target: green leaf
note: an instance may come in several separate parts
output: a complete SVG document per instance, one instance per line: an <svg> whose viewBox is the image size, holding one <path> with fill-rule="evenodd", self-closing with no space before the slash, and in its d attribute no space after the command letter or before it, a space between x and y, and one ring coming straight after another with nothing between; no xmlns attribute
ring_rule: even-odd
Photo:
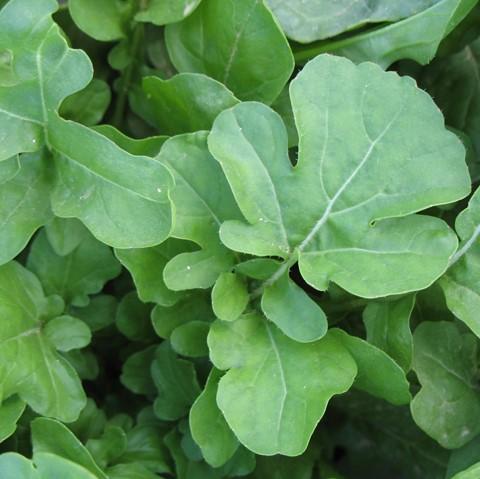
<svg viewBox="0 0 480 479"><path fill-rule="evenodd" d="M164 25L181 21L183 19L192 13L200 3L201 0L150 0L145 8L138 12L135 16L136 21L153 23L157 25Z"/></svg>
<svg viewBox="0 0 480 479"><path fill-rule="evenodd" d="M96 462L100 467L105 468L109 464L116 462L126 449L127 445L127 439L126 434L122 427L108 423L101 437L97 439L89 439L86 444L87 448L92 455Z"/></svg>
<svg viewBox="0 0 480 479"><path fill-rule="evenodd" d="M111 99L111 93L108 84L102 80L95 78L87 85L87 87L64 100L60 108L60 115L65 118L89 126L99 123L105 114Z"/></svg>
<svg viewBox="0 0 480 479"><path fill-rule="evenodd" d="M348 37L343 40L329 42L314 49L314 55L327 51L336 55L344 56L357 63L365 61L372 61L385 68L398 60L410 58L423 65L428 64L434 57L441 41L459 24L479 0L441 0L417 14L395 23L376 29ZM312 56L308 48L295 54L295 58L298 63Z"/></svg>
<svg viewBox="0 0 480 479"><path fill-rule="evenodd" d="M271 103L279 94L291 75L294 65L292 54L288 44L273 16L263 3L256 0L244 0L240 3L233 0L204 0L190 17L176 24L168 25L166 29L166 38L168 51L173 64L179 72L192 72L203 73L223 83L241 100L257 100Z"/></svg>
<svg viewBox="0 0 480 479"><path fill-rule="evenodd" d="M172 306L182 297L181 293L168 289L163 278L163 271L168 261L177 255L189 249L189 243L171 238L160 245L151 248L115 250L115 253L120 262L127 268L133 277L139 298L144 302L152 302L157 303L163 306Z"/></svg>
<svg viewBox="0 0 480 479"><path fill-rule="evenodd" d="M130 138L111 125L103 124L105 125L97 125L92 128L111 140L121 148L133 155L154 157L158 155L163 144L168 138L167 136L154 136L140 139Z"/></svg>
<svg viewBox="0 0 480 479"><path fill-rule="evenodd" d="M0 404L0 443L2 442L13 434L17 428L17 423L25 409L25 402L21 400L18 396L11 396Z"/></svg>
<svg viewBox="0 0 480 479"><path fill-rule="evenodd" d="M234 96L223 84L205 75L193 73L178 74L167 80L156 77L147 77L143 79L143 89L148 99L155 127L164 134L174 135L210 129L216 116L222 111L237 104L238 100Z"/></svg>
<svg viewBox="0 0 480 479"><path fill-rule="evenodd" d="M422 387L411 403L412 416L419 427L446 448L452 449L460 447L465 444L480 432L480 425L476 419L480 413L480 396L477 381L477 346L475 337L469 333L461 334L455 324L447 322L422 322L414 332L414 361L413 366Z"/></svg>
<svg viewBox="0 0 480 479"><path fill-rule="evenodd" d="M468 207L460 213L455 222L456 230L462 240L459 248L451 262L451 266L446 274L440 279L439 283L444 292L448 308L472 330L480 338L480 318L478 314L480 310L480 284L479 280L480 268L480 189L477 189L471 198Z"/></svg>
<svg viewBox="0 0 480 479"><path fill-rule="evenodd" d="M409 383L406 378L405 373L397 363L381 350L360 338L351 335L340 329L335 328L328 333L337 338L342 345L349 351L357 364L358 369L358 373L355 379L354 386L375 396L384 399L394 405L401 405L410 403L411 397L409 390Z"/></svg>
<svg viewBox="0 0 480 479"><path fill-rule="evenodd" d="M130 464L118 464L107 469L109 479L157 479L160 477L155 474L141 464L132 463Z"/></svg>
<svg viewBox="0 0 480 479"><path fill-rule="evenodd" d="M410 328L410 318L415 302L415 296L410 295L405 297L394 300L372 302L368 303L363 313L363 320L365 325L367 336L367 341L385 352L395 360L403 369L406 373L410 370L412 361L413 345L413 340Z"/></svg>
<svg viewBox="0 0 480 479"><path fill-rule="evenodd" d="M159 395L154 403L154 410L157 417L164 420L171 421L179 419L187 414L190 407L193 403L200 392L200 388L198 383L194 366L191 362L183 359L179 359L172 350L167 341L157 348L154 362L152 363L151 370L152 376L159 393Z"/></svg>
<svg viewBox="0 0 480 479"><path fill-rule="evenodd" d="M52 346L42 333L42 314L47 303L40 284L36 277L16 262L11 262L0 267L0 320L2 324L0 335L0 375L2 379L2 391L4 399L16 393L37 413L67 422L75 420L85 404L85 395L77 375L68 362L56 353Z"/></svg>
<svg viewBox="0 0 480 479"><path fill-rule="evenodd" d="M258 314L253 313L242 317L234 322L217 321L212 325L208 339L211 359L217 369L229 370L218 384L217 402L227 422L241 443L255 453L266 455L280 454L292 456L301 454L305 449L312 433L325 411L328 402L332 396L347 391L352 384L357 371L354 360L337 339L329 335L314 343L302 344L292 340Z"/></svg>
<svg viewBox="0 0 480 479"><path fill-rule="evenodd" d="M35 469L33 465L29 460L18 454L13 452L8 452L0 455L0 470L2 471L3 479L16 479L20 478L25 479L41 479L41 477Z"/></svg>
<svg viewBox="0 0 480 479"><path fill-rule="evenodd" d="M72 19L79 28L86 33L97 40L104 41L108 41L119 40L127 36L135 2L114 0L98 2L94 0L70 0L68 5Z"/></svg>
<svg viewBox="0 0 480 479"><path fill-rule="evenodd" d="M50 319L44 327L44 334L57 350L66 352L75 349L80 349L88 345L91 340L91 332L87 324L81 320L71 316L65 315Z"/></svg>
<svg viewBox="0 0 480 479"><path fill-rule="evenodd" d="M137 394L143 394L149 396L154 395L156 391L152 376L150 372L150 367L155 357L156 346L151 346L143 350L137 352L128 357L123 364L120 379L121 383L129 390Z"/></svg>
<svg viewBox="0 0 480 479"><path fill-rule="evenodd" d="M80 319L87 324L91 331L94 332L104 329L115 321L117 305L117 299L113 296L101 294L92 298L87 306L78 308L73 307L68 310L71 315Z"/></svg>
<svg viewBox="0 0 480 479"><path fill-rule="evenodd" d="M281 456L267 457L259 456L257 462L257 466L253 475L253 479L262 479L266 477L275 477L275 479L288 479L292 478L299 479L308 479L312 478L314 463L311 458L305 457L295 459ZM327 479L333 479L329 475Z"/></svg>
<svg viewBox="0 0 480 479"><path fill-rule="evenodd" d="M222 374L219 370L212 368L204 389L198 397L190 410L189 421L192 436L196 443L200 447L203 456L207 463L214 467L218 467L222 466L234 455L238 448L239 444L237 439L229 427L216 403L216 399L218 384Z"/></svg>
<svg viewBox="0 0 480 479"><path fill-rule="evenodd" d="M42 153L27 155L22 155L20 172L7 181L0 185L0 265L9 261L22 251L33 234L39 227L47 223L53 215L49 203L49 192L52 186L46 158L43 158ZM6 164L5 160L0 165Z"/></svg>
<svg viewBox="0 0 480 479"><path fill-rule="evenodd" d="M167 237L171 227L171 206L167 195L172 182L169 172L159 163L148 157L136 157L122 150L107 138L80 124L63 120L57 114L58 107L66 97L84 88L92 79L92 65L84 52L70 49L64 36L50 16L59 6L55 0L28 0L28 15L25 15L25 0L11 0L0 12L0 51L8 50L12 58L15 79L0 89L0 127L5 136L0 153L0 160L9 158L17 153L35 151L45 145L53 154L56 181L52 196L52 208L57 216L78 218L102 241L117 247L143 247L158 244ZM17 21L18 17L24 19L20 25ZM127 213L135 210L135 215Z"/></svg>
<svg viewBox="0 0 480 479"><path fill-rule="evenodd" d="M168 339L174 330L181 325L186 324L192 321L211 321L214 317L209 301L208 295L196 293L187 297L170 307L165 307L158 305L153 309L151 317L153 326L158 336Z"/></svg>
<svg viewBox="0 0 480 479"><path fill-rule="evenodd" d="M387 2L380 0L374 0L366 4L362 2L351 2L347 0L332 2L325 0L267 0L267 3L277 17L288 37L298 42L309 43L316 40L328 38L367 23L394 21L413 15L439 2L439 0L408 0L400 2Z"/></svg>
<svg viewBox="0 0 480 479"><path fill-rule="evenodd" d="M239 275L229 272L225 272L220 275L215 284L212 290L212 307L215 314L219 319L226 321L234 321L241 315L247 306L250 300L246 284Z"/></svg>
<svg viewBox="0 0 480 479"><path fill-rule="evenodd" d="M19 172L21 167L20 162L20 155L16 155L1 162L0 163L0 185L10 180L16 176Z"/></svg>
<svg viewBox="0 0 480 479"><path fill-rule="evenodd" d="M47 418L36 418L31 424L33 452L35 456L40 453L49 453L70 461L76 463L92 473L97 479L107 479L107 477L94 461L90 453L68 428L59 422L55 420Z"/></svg>
<svg viewBox="0 0 480 479"><path fill-rule="evenodd" d="M312 300L305 291L289 278L288 274L284 274L277 281L265 288L261 302L261 307L266 317L275 323L283 332L293 340L305 343L318 340L326 334L328 327L327 320L325 314L315 301Z"/></svg>
<svg viewBox="0 0 480 479"><path fill-rule="evenodd" d="M135 291L132 291L122 298L117 309L115 320L117 327L122 334L132 341L148 341L155 338L154 332L150 320L150 314L152 309L151 305L145 304L140 301Z"/></svg>
<svg viewBox="0 0 480 479"><path fill-rule="evenodd" d="M208 356L207 337L210 325L204 321L192 321L179 326L172 331L170 338L171 346L175 352L183 356L195 358L204 357Z"/></svg>
<svg viewBox="0 0 480 479"><path fill-rule="evenodd" d="M219 274L230 269L234 262L234 255L221 245L218 235L218 231L223 221L241 216L224 176L219 165L209 153L206 144L207 134L202 132L177 136L167 141L163 146L158 159L171 170L175 180L176 186L171 195L175 210L175 225L171 235L176 238L193 241L201 247L201 251L183 253L173 258L164 268L164 279L167 287L175 291L196 288L207 288L213 285Z"/></svg>
<svg viewBox="0 0 480 479"><path fill-rule="evenodd" d="M45 226L45 232L49 242L56 254L62 256L70 254L75 248L79 246L88 235L88 230L84 227L82 223L75 219L67 219L56 217Z"/></svg>
<svg viewBox="0 0 480 479"><path fill-rule="evenodd" d="M456 248L457 240L445 223L437 218L411 214L433 205L453 202L469 193L470 183L461 142L444 128L442 115L429 96L417 88L411 79L384 72L376 65L367 62L358 66L343 58L321 55L307 65L291 84L290 92L300 138L298 163L293 168L287 155L287 135L283 124L277 114L260 103L244 103L222 113L216 119L208 140L209 149L222 166L241 210L247 222L227 221L222 224L220 235L222 242L231 249L259 256L281 256L285 261L264 286L272 285L298 258L301 275L310 285L324 291L331 281L357 296L375 297L407 292L427 287L444 272Z"/></svg>
<svg viewBox="0 0 480 479"><path fill-rule="evenodd" d="M458 473L454 476L453 475L452 479L476 479L479 477L480 473L480 462L478 462L467 469L463 471Z"/></svg>
<svg viewBox="0 0 480 479"><path fill-rule="evenodd" d="M51 246L43 230L35 239L32 245L28 259L27 265L39 278L47 294L56 294L62 297L66 303L81 306L87 305L89 301L88 296L99 292L107 281L116 277L120 272L120 266L108 247L89 235L70 253L64 256L57 255Z"/></svg>

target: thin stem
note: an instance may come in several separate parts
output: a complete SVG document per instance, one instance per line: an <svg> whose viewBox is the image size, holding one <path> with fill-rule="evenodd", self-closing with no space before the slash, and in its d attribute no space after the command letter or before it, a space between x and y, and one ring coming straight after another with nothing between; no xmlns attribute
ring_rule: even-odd
<svg viewBox="0 0 480 479"><path fill-rule="evenodd" d="M458 250L452 258L449 265L449 268L459 261L469 250L473 245L477 239L480 235L480 225L477 225L472 235L469 239L463 246L463 247Z"/></svg>

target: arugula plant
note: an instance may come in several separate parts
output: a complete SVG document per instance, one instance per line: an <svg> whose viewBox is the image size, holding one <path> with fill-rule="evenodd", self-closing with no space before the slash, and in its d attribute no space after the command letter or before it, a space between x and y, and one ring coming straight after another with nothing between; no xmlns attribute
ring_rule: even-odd
<svg viewBox="0 0 480 479"><path fill-rule="evenodd" d="M480 157L479 7L476 0L425 0L356 2L315 0L67 0L0 0L0 478L153 479L291 478L312 479L391 477L397 479L468 479L480 475L480 393L478 343L480 336Z"/></svg>

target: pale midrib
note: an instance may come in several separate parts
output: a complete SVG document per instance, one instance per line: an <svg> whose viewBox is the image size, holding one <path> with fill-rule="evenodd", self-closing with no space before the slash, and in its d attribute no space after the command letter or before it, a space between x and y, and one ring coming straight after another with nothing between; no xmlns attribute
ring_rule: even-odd
<svg viewBox="0 0 480 479"><path fill-rule="evenodd" d="M480 224L478 225L477 225L472 235L469 239L453 256L450 262L449 267L449 268L459 261L470 249L474 244L480 235Z"/></svg>
<svg viewBox="0 0 480 479"><path fill-rule="evenodd" d="M40 326L36 326L36 327L26 330L12 337L10 337L1 341L0 342L0 347L2 347L8 343L20 340L23 338L31 336L35 334L39 334L40 332Z"/></svg>
<svg viewBox="0 0 480 479"><path fill-rule="evenodd" d="M287 396L288 393L286 380L282 362L279 351L272 334L269 326L267 322L263 322L265 327L273 350L278 364L278 368L280 376L282 391L281 403L280 408L278 414L278 418L276 426L277 431L276 437L278 442L280 432L281 424Z"/></svg>

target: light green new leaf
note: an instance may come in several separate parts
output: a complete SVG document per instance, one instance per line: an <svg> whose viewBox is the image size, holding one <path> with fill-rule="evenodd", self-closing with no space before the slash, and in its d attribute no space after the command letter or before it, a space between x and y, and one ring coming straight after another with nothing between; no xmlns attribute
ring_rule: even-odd
<svg viewBox="0 0 480 479"><path fill-rule="evenodd" d="M175 352L183 356L195 358L204 357L208 356L207 337L210 325L204 321L192 321L179 326L172 331L170 338L171 346Z"/></svg>
<svg viewBox="0 0 480 479"><path fill-rule="evenodd" d="M294 65L293 57L289 45L274 18L262 1L256 0L204 0L191 16L181 22L167 26L166 31L167 48L172 62L178 71L204 73L226 85L240 100L257 100L271 103L279 94L291 75Z"/></svg>
<svg viewBox="0 0 480 479"><path fill-rule="evenodd" d="M383 351L358 337L352 336L340 329L334 329L330 330L329 334L337 338L350 353L357 364L358 373L355 379L354 386L375 396L383 399L397 406L410 403L411 397L408 383L405 373L399 365Z"/></svg>
<svg viewBox="0 0 480 479"><path fill-rule="evenodd" d="M476 338L469 333L461 334L454 323L446 322L422 322L414 332L414 359L413 366L422 387L411 403L411 410L413 418L419 427L440 443L442 447L452 449L460 447L468 442L480 432L480 424L477 419L480 414L480 389L478 385L477 354Z"/></svg>
<svg viewBox="0 0 480 479"><path fill-rule="evenodd" d="M446 275L441 278L439 283L444 292L448 308L472 330L480 338L480 209L480 189L477 189L471 199L467 208L458 215L455 225L456 230L462 240L460 247L452 260L452 264Z"/></svg>
<svg viewBox="0 0 480 479"><path fill-rule="evenodd" d="M122 150L104 136L82 125L61 119L57 113L58 107L65 98L85 87L92 78L92 66L86 54L69 48L66 39L50 16L59 6L54 0L12 0L0 12L0 51L7 50L11 56L12 70L8 79L0 79L0 130L5 134L0 148L0 161L9 158L17 153L34 151L45 145L53 154L56 183L52 196L52 207L57 216L79 218L103 242L118 247L143 247L158 244L167 237L171 227L171 207L167 192L172 184L171 176L162 165L148 157L134 156Z"/></svg>
<svg viewBox="0 0 480 479"><path fill-rule="evenodd" d="M326 334L328 327L327 319L323 311L308 295L305 291L289 278L288 272L272 284L266 287L261 302L261 307L264 314L280 328L284 334L297 341L302 342L310 342L318 340Z"/></svg>
<svg viewBox="0 0 480 479"><path fill-rule="evenodd" d="M0 185L0 265L9 261L22 251L35 231L50 220L53 215L50 208L49 195L52 185L48 167L49 158L43 158L42 152L21 155L21 171L11 179ZM5 161L0 163L4 165Z"/></svg>
<svg viewBox="0 0 480 479"><path fill-rule="evenodd" d="M19 172L21 167L20 162L20 155L16 155L1 162L0 163L0 185L14 178Z"/></svg>
<svg viewBox="0 0 480 479"><path fill-rule="evenodd" d="M57 421L49 418L38 418L31 422L32 445L34 456L40 453L50 453L76 463L92 473L97 479L108 479L105 475L94 461L90 453L68 428L64 425Z"/></svg>
<svg viewBox="0 0 480 479"><path fill-rule="evenodd" d="M172 350L168 342L164 341L157 349L155 359L152 364L151 369L152 376L159 393L159 395L154 403L154 410L157 417L163 420L171 421L179 419L186 415L190 407L200 393L200 388L193 363L183 359L179 359Z"/></svg>
<svg viewBox="0 0 480 479"><path fill-rule="evenodd" d="M144 303L140 301L135 291L132 291L123 297L118 306L116 313L115 322L117 327L122 334L132 341L149 341L156 338L150 321L150 314L152 310L152 305Z"/></svg>
<svg viewBox="0 0 480 479"><path fill-rule="evenodd" d="M60 108L60 115L65 118L89 126L99 123L103 117L109 105L111 98L110 88L106 82L95 77L86 88L65 99Z"/></svg>
<svg viewBox="0 0 480 479"><path fill-rule="evenodd" d="M165 284L163 277L163 271L169 260L181 253L195 249L190 247L190 244L184 241L180 241L173 238L170 238L162 244L151 248L115 250L115 253L120 262L128 269L132 276L140 299L145 302L152 302L157 303L163 306L172 306L181 298L182 293L170 290Z"/></svg>
<svg viewBox="0 0 480 479"><path fill-rule="evenodd" d="M150 22L159 25L164 25L181 21L183 19L191 14L198 6L201 0L150 0L147 4L146 8L141 9L135 16L135 21Z"/></svg>
<svg viewBox="0 0 480 479"><path fill-rule="evenodd" d="M98 293L107 281L116 277L120 272L121 267L108 247L89 235L70 253L64 256L57 255L50 244L43 230L35 239L30 250L27 263L29 269L33 271L39 278L45 290L48 295L56 294L62 297L66 303L84 307L89 301L89 295Z"/></svg>
<svg viewBox="0 0 480 479"><path fill-rule="evenodd" d="M417 14L387 26L332 42L328 42L314 49L315 53L328 52L347 57L357 63L365 61L372 61L386 68L396 61L403 59L411 59L423 65L428 64L434 57L440 43L465 17L479 0L442 0ZM309 46L295 53L295 57L297 62L310 58Z"/></svg>
<svg viewBox="0 0 480 479"><path fill-rule="evenodd" d="M14 395L2 402L0 406L0 443L12 435L15 431L17 427L17 423L24 411L26 404L18 396Z"/></svg>
<svg viewBox="0 0 480 479"><path fill-rule="evenodd" d="M214 319L214 315L212 311L208 295L201 293L194 293L184 298L174 305L170 307L166 307L158 305L153 309L151 317L153 326L157 335L164 339L168 339L174 330L181 325L194 321L202 321L209 322Z"/></svg>
<svg viewBox="0 0 480 479"><path fill-rule="evenodd" d="M328 402L333 395L344 393L353 383L357 370L354 360L338 340L331 335L327 335L317 342L304 344L292 340L258 314L253 313L242 317L234 322L217 321L212 325L208 339L211 360L218 369L229 371L221 379L218 386L217 403L230 427L242 444L255 453L266 455L280 454L294 456L303 453L315 428L325 411Z"/></svg>
<svg viewBox="0 0 480 479"><path fill-rule="evenodd" d="M401 1L389 0L358 1L342 0L333 2L328 0L267 0L267 3L277 17L288 37L298 42L309 43L316 40L328 38L367 23L394 21L413 15L439 2L441 0L405 0Z"/></svg>
<svg viewBox="0 0 480 479"><path fill-rule="evenodd" d="M49 320L45 326L43 331L45 335L58 351L66 352L75 349L80 349L87 346L91 340L91 331L87 324L81 320L71 316L63 315Z"/></svg>
<svg viewBox="0 0 480 479"><path fill-rule="evenodd" d="M248 304L250 299L246 283L242 279L239 275L229 272L225 272L220 275L215 284L212 290L212 308L216 316L220 319L226 321L234 321L242 314Z"/></svg>
<svg viewBox="0 0 480 479"><path fill-rule="evenodd" d="M33 462L16 453L9 452L0 455L0 469L2 473L2 479L97 479L97 477L82 467L72 462L50 453L39 453L34 456Z"/></svg>
<svg viewBox="0 0 480 479"><path fill-rule="evenodd" d="M480 462L478 462L467 469L463 471L456 474L451 478L454 479L478 479L479 476L480 478Z"/></svg>
<svg viewBox="0 0 480 479"><path fill-rule="evenodd" d="M222 374L218 369L212 368L203 392L198 397L190 410L189 421L190 428L193 439L200 448L202 452L203 457L207 463L216 468L224 465L235 453L239 445L238 441L226 422L220 410L217 405L216 399L218 384Z"/></svg>
<svg viewBox="0 0 480 479"><path fill-rule="evenodd" d="M102 41L110 41L119 40L127 36L129 29L132 16L134 12L135 2L128 0L106 0L102 1L88 0L69 0L68 5L71 16L76 25L83 31L97 40Z"/></svg>
<svg viewBox="0 0 480 479"><path fill-rule="evenodd" d="M331 280L354 295L373 298L426 288L444 272L457 246L457 238L442 220L424 215L410 214L437 204L449 203L467 195L470 189L470 180L464 158L464 148L455 135L445 129L442 116L430 97L418 88L412 79L381 70L377 65L366 63L357 66L343 58L321 55L307 65L291 84L290 93L300 139L298 162L293 168L287 154L287 134L279 116L266 106L258 103L244 103L222 113L217 118L208 139L209 150L221 164L239 206L247 222L225 221L220 230L221 241L231 249L260 256L281 256L285 261L265 286L274 283L298 259L301 274L308 283L319 290L325 290Z"/></svg>
<svg viewBox="0 0 480 479"><path fill-rule="evenodd" d="M205 75L193 73L178 74L167 80L156 77L147 77L143 79L143 89L148 99L155 127L164 134L174 135L210 129L215 118L222 111L237 104L238 100L234 96L223 84Z"/></svg>
<svg viewBox="0 0 480 479"><path fill-rule="evenodd" d="M415 295L410 295L399 299L380 302L369 302L366 307L363 313L363 319L366 330L367 341L385 352L391 357L403 368L405 372L409 371L411 367L413 348L413 339L410 327L410 318L415 302Z"/></svg>
<svg viewBox="0 0 480 479"><path fill-rule="evenodd" d="M143 394L149 396L154 394L156 390L150 371L150 367L155 357L156 346L151 346L146 349L137 352L128 357L122 366L122 373L120 377L121 383L128 389L137 394Z"/></svg>
<svg viewBox="0 0 480 479"><path fill-rule="evenodd" d="M63 256L70 254L89 234L87 230L80 221L72 218L63 218L55 217L50 222L45 225L45 232L49 242L56 254Z"/></svg>
<svg viewBox="0 0 480 479"><path fill-rule="evenodd" d="M207 288L213 285L220 273L229 270L235 262L235 256L221 244L218 233L221 223L228 219L242 218L225 178L219 165L209 153L206 142L207 135L204 131L190 134L180 135L170 139L163 145L158 160L170 169L174 177L176 186L171 195L175 210L175 224L171 235L176 238L193 241L201 247L200 251L182 253L168 262L164 270L164 278L166 286L174 291L197 288Z"/></svg>
<svg viewBox="0 0 480 479"><path fill-rule="evenodd" d="M16 393L37 413L67 422L75 420L84 406L86 399L78 377L71 365L57 354L42 331L42 318L47 302L38 279L18 263L12 262L0 267L0 379L3 398L7 398Z"/></svg>

